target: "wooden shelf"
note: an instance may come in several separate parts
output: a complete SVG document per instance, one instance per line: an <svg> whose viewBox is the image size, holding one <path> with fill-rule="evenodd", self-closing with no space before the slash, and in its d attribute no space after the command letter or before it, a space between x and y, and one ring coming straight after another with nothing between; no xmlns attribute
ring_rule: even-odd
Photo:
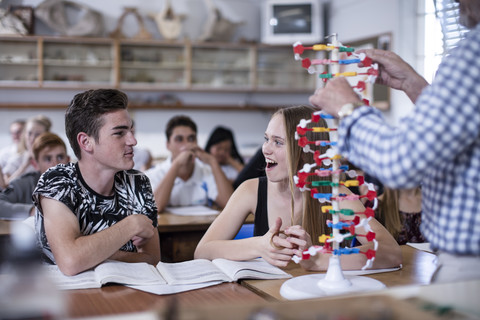
<svg viewBox="0 0 480 320"><path fill-rule="evenodd" d="M298 61L294 60L291 46L275 46L235 43L202 43L186 41L180 42L157 40L145 40L73 37L31 36L20 37L10 36L0 36L0 88L77 89L88 89L92 87L107 87L131 90L151 91L156 90L210 92L272 92L295 93L314 92L316 79L303 69Z"/></svg>

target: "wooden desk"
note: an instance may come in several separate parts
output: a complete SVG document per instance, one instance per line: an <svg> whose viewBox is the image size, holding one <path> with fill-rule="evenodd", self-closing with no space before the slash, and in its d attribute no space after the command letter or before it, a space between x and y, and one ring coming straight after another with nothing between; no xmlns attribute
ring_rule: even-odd
<svg viewBox="0 0 480 320"><path fill-rule="evenodd" d="M5 252L7 251L7 249L10 245L10 229L13 222L14 221L8 220L0 220L0 265L3 261Z"/></svg>
<svg viewBox="0 0 480 320"><path fill-rule="evenodd" d="M203 236L210 225L218 215L190 216L185 216L168 213L162 213L158 215L158 228L160 240L161 252L161 262L179 262L193 259L195 249L198 243ZM249 215L246 220L246 223L253 223L254 218L253 215Z"/></svg>
<svg viewBox="0 0 480 320"><path fill-rule="evenodd" d="M414 285L397 287L375 292L345 296L335 296L294 301L278 301L266 303L255 303L228 305L204 305L192 308L188 307L180 309L177 315L177 319L199 320L208 319L227 319L231 320L258 319L277 319L281 320L294 319L370 319L374 320L385 319L409 320L413 319L432 320L459 319L480 319L480 306L477 301L480 294L480 280L472 280L470 281L445 283L422 286Z"/></svg>
<svg viewBox="0 0 480 320"><path fill-rule="evenodd" d="M74 290L65 292L67 303L67 315L73 318L111 315L111 319L122 313L145 312L148 316L139 319L152 319L156 316L162 315L166 318L165 313L176 301L178 319L207 319L211 318L246 319L256 312L266 310L271 314L277 315L279 319L315 318L320 314L327 315L342 311L342 316L348 314L352 317L367 313L371 314L370 304L375 300L376 310L380 310L380 315L375 314L376 318L380 319L383 312L395 319L438 319L405 302L375 292L370 296L363 295L339 297L328 297L312 300L286 301L279 294L280 287L284 280L244 280L241 285L234 283L225 283L220 285L177 294L160 296L116 285L104 287L100 289ZM422 285L428 283L434 268L432 264L434 255L406 246L402 246L404 264L402 270L388 273L369 275L387 284L388 288L395 286L413 284ZM309 274L296 265L291 265L287 271L291 272L294 276Z"/></svg>
<svg viewBox="0 0 480 320"><path fill-rule="evenodd" d="M87 289L63 291L67 307L66 316L72 318L113 315L156 310L167 310L172 307L175 302L179 310L188 307L192 308L204 305L212 305L210 306L258 303L265 303L264 299L237 283L224 283L215 286L169 295L157 295L133 289L119 285L106 286L99 289Z"/></svg>
<svg viewBox="0 0 480 320"><path fill-rule="evenodd" d="M421 251L409 246L405 245L401 246L403 259L403 268L397 271L373 274L367 276L378 280L385 284L389 288L396 286L413 284L420 285L429 284L431 276L435 270L434 260L436 255L427 252ZM268 300L273 301L283 301L287 300L280 295L280 289L282 285L287 279L281 279L277 280L245 280L241 282L244 286ZM299 265L291 262L285 271L291 274L295 277L298 276L317 273L304 271Z"/></svg>
<svg viewBox="0 0 480 320"><path fill-rule="evenodd" d="M435 255L402 245L403 268L397 271L367 276L383 282L388 289L372 293L346 296L334 296L311 300L287 301L278 293L284 280L245 280L240 283L227 283L172 295L157 295L132 289L121 285L111 285L96 289L72 290L62 292L66 302L66 317L71 318L105 316L111 319L134 317L138 319L148 319L167 318L168 312L176 305L178 319L194 319L227 318L231 320L251 318L254 313L263 311L280 319L317 318L319 314L333 318L339 318L338 313L335 317L332 312L342 312L342 316L356 317L367 314L372 318L382 318L382 312L394 319L445 319L445 317L432 316L432 312L426 313L419 307L403 299L407 290L410 297L423 290L427 290L422 298L432 297L435 292L444 298L443 304L450 303L463 292L461 299L468 308L472 309L480 316L480 309L476 303L480 289L480 282L470 283L455 289L438 286L429 286L413 287L408 285L427 285L434 270L433 262ZM213 221L214 217L185 217L166 215L163 220L167 222L159 230L182 232L205 228ZM294 276L309 274L301 269L298 265L292 264L286 270ZM8 236L11 221L0 221L0 235ZM380 310L380 315L372 313L371 304L375 300L375 310ZM468 291L466 285L474 286Z"/></svg>
<svg viewBox="0 0 480 320"><path fill-rule="evenodd" d="M336 296L310 300L266 302L254 297L248 297L228 288L232 283L164 297L156 299L149 294L118 286L99 289L82 290L81 294L75 293L68 298L68 316L75 318L85 316L108 316L103 320L134 319L186 319L190 320L219 319L239 320L252 319L394 319L410 320L415 319L429 320L460 319L477 319L480 314L480 309L476 301L480 292L480 281L453 283L418 287L416 286L396 287L409 291L409 295L396 296L384 291L371 294L361 294L353 296ZM450 306L456 310L472 315L467 317L464 313L450 313L446 315L439 315L432 302L439 307ZM167 312L176 309L174 315ZM229 296L220 296L226 292ZM234 290L239 287L233 286Z"/></svg>
<svg viewBox="0 0 480 320"><path fill-rule="evenodd" d="M314 300L290 301L286 302L279 294L280 287L284 280L245 280L240 283L225 283L214 286L171 295L157 295L133 289L119 285L110 285L97 289L89 289L62 291L66 304L66 317L73 318L103 316L111 316L110 319L116 319L120 314L131 313L145 313L148 317L140 317L136 319L144 319L167 318L164 314L174 306L177 307L178 319L207 319L212 318L247 319L253 313L260 310L268 310L278 315L283 319L314 318L320 313L327 314L327 310L343 310L342 306L348 305L348 310L353 317L356 312L364 312L373 298L362 295L346 297L328 297ZM421 285L428 283L434 268L432 263L434 255L406 246L402 246L404 264L402 270L388 273L370 275L386 284L388 288L395 287L400 289L404 285L414 284ZM383 309L400 316L395 319L429 319L428 315L420 314L409 305L399 300L393 300L377 292L373 292L377 307L380 300ZM286 270L296 276L308 274L300 269L297 265L293 264ZM408 310L408 317L404 316Z"/></svg>
<svg viewBox="0 0 480 320"><path fill-rule="evenodd" d="M14 221L8 220L0 220L0 236L8 236L10 233L10 227L13 222Z"/></svg>
<svg viewBox="0 0 480 320"><path fill-rule="evenodd" d="M166 262L179 262L193 259L194 253L196 246L212 222L213 222L217 215L195 216L185 216L168 213L162 213L158 215L158 228L160 240L161 254L161 261Z"/></svg>

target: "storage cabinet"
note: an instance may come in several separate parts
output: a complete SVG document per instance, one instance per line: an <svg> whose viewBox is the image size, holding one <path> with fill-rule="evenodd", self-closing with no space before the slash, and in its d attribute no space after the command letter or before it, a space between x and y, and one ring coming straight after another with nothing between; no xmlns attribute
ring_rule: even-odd
<svg viewBox="0 0 480 320"><path fill-rule="evenodd" d="M0 47L0 86L34 86L38 85L39 75L39 47L37 41L24 41L23 39L15 38L9 39L2 39Z"/></svg>
<svg viewBox="0 0 480 320"><path fill-rule="evenodd" d="M249 46L239 47L235 47L207 46L192 46L192 79L191 77L192 88L203 89L210 89L214 88L219 89L244 90L252 89L252 74L254 71L251 66L252 54L252 50Z"/></svg>
<svg viewBox="0 0 480 320"><path fill-rule="evenodd" d="M182 44L176 45L172 45L153 43L123 42L116 44L119 46L120 58L119 72L120 76L119 83L120 88L127 89L142 89L177 88L186 88L188 84L187 77L187 52L186 47Z"/></svg>
<svg viewBox="0 0 480 320"><path fill-rule="evenodd" d="M80 87L87 86L91 87L100 86L112 86L115 84L114 55L111 43L107 41L84 41L81 43L69 41L53 40L42 40L43 51L42 58L43 63L39 69L43 70L42 87L56 87L63 86Z"/></svg>
<svg viewBox="0 0 480 320"><path fill-rule="evenodd" d="M257 74L256 81L256 86L258 90L276 89L281 88L292 90L303 90L306 88L309 90L315 87L315 76L309 74L306 70L301 67L301 62L294 59L293 51L293 47L259 47L257 50L256 68ZM308 53L302 56L307 57Z"/></svg>
<svg viewBox="0 0 480 320"><path fill-rule="evenodd" d="M148 40L95 38L45 37L36 36L16 38L3 35L0 39L0 87L73 88L110 87L128 90L217 91L254 91L311 92L315 87L315 76L309 75L293 57L292 46L271 46L247 44L172 42L157 40Z"/></svg>

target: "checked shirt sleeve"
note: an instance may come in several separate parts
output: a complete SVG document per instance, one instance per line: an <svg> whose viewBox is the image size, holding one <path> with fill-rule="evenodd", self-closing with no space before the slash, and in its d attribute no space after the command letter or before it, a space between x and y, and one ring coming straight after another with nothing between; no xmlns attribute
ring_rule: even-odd
<svg viewBox="0 0 480 320"><path fill-rule="evenodd" d="M437 176L453 171L453 165L462 168L467 172L470 165L467 160L473 144L478 143L480 126L480 49L480 32L471 33L470 38L463 42L441 64L433 85L425 88L410 116L403 119L397 127L386 125L380 112L374 108L362 107L354 111L352 115L341 121L339 128L339 147L342 154L365 171L375 176L385 184L393 188L405 188L420 184L426 175ZM474 162L476 172L480 171L478 155Z"/></svg>
<svg viewBox="0 0 480 320"><path fill-rule="evenodd" d="M480 256L480 250L480 167L480 58L480 23L444 60L439 67L434 83L423 91L410 115L402 120L396 128L385 124L379 111L368 107L362 107L354 111L352 115L341 121L338 132L340 152L350 161L392 188L405 188L422 185L422 217L421 232L430 243L432 249L454 254Z"/></svg>

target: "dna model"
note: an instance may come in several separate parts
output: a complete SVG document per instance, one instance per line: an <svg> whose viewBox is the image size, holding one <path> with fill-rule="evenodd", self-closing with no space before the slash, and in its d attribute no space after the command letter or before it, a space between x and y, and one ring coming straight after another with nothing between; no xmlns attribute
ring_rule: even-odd
<svg viewBox="0 0 480 320"><path fill-rule="evenodd" d="M369 226L369 222L374 216L374 212L377 202L377 194L373 185L365 182L364 178L354 170L349 170L348 165L342 165L342 158L337 148L337 135L338 119L319 111L312 114L311 119L302 119L297 126L296 139L305 152L314 152L314 163L307 163L294 177L295 184L301 191L310 192L311 197L318 200L322 205L322 214L327 214L331 216L331 220L327 220L327 225L332 231L330 235L321 235L318 239L322 246L314 245L303 252L301 257L295 256L291 259L297 263L305 259L309 259L317 254L331 254L327 271L325 275L310 275L298 277L288 280L282 285L280 293L287 299L310 298L347 292L384 288L383 283L371 278L356 276L345 276L340 265L340 256L351 254L364 254L367 259L362 271L372 266L378 246L374 233ZM365 95L368 83L374 83L378 73L378 65L373 63L364 53L356 54L354 48L341 45L334 33L331 37L331 44L317 44L307 47L298 42L293 45L294 56L310 74L317 74L323 83L335 77L354 77L363 76L352 87L366 105L370 104L368 99ZM356 212L350 209L341 209L339 204L343 201L356 200L367 198L374 205L361 212ZM330 54L330 59L317 59L301 58L305 50L325 51ZM372 249L363 252L354 247L355 239L362 236L374 244ZM351 187L357 187L362 185L366 186L368 191L363 195L340 193L340 186ZM329 140L310 141L305 134L310 131L317 132L328 132ZM363 64L364 71L340 71L341 65ZM322 146L329 146L328 150L323 155L317 150L312 150L311 145ZM331 187L331 193L322 193L317 190L321 186ZM328 128L321 126L315 126L321 117L328 123ZM347 240L352 240L351 247L339 246ZM339 58L342 53L347 58ZM311 278L319 279L313 282Z"/></svg>

